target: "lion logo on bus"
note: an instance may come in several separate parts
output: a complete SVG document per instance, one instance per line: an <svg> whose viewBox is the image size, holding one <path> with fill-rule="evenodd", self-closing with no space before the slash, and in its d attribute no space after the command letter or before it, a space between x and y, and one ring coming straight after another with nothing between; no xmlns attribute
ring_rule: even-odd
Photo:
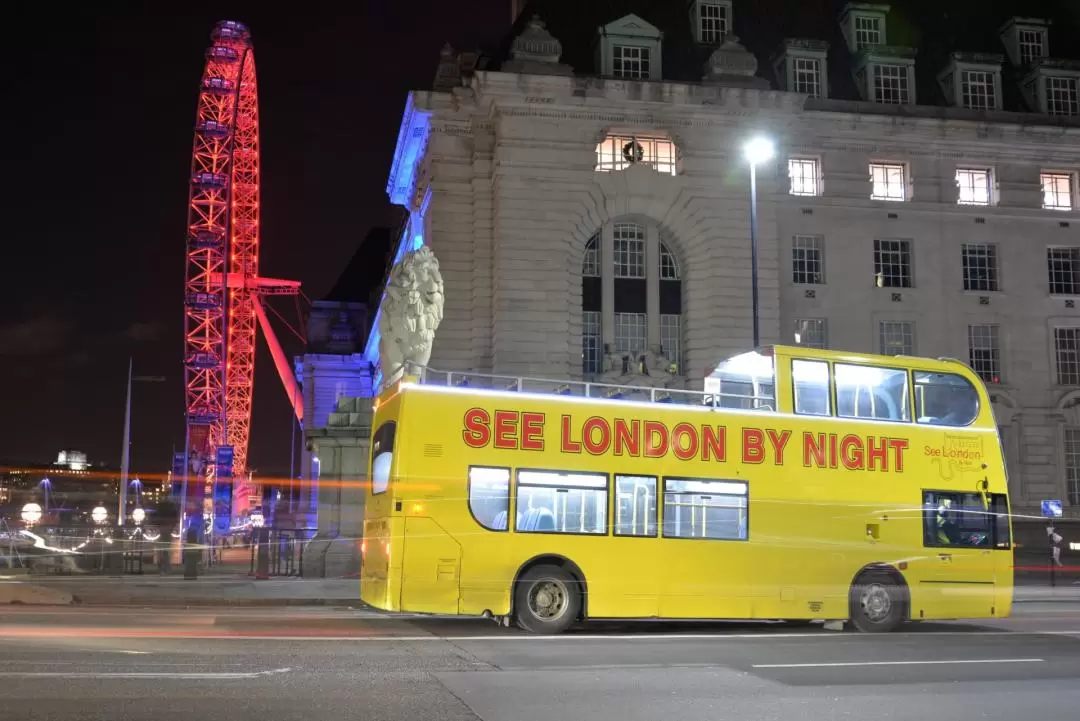
<svg viewBox="0 0 1080 721"><path fill-rule="evenodd" d="M429 247L423 246L415 251L408 253L391 270L384 293L379 324L380 340L380 361L384 384L390 385L406 373L426 366L430 359L434 335L443 317L444 297L444 286L437 259Z"/></svg>

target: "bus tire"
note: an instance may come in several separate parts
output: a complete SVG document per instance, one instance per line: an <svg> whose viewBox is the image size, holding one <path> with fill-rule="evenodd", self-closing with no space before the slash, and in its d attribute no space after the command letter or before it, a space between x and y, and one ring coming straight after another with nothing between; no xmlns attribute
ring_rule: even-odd
<svg viewBox="0 0 1080 721"><path fill-rule="evenodd" d="M529 633L540 634L561 634L578 619L582 606L582 597L579 583L572 575L558 566L548 565L538 565L527 570L517 581L514 591L514 620L518 626Z"/></svg>
<svg viewBox="0 0 1080 721"><path fill-rule="evenodd" d="M851 620L857 631L869 633L883 633L892 631L906 620L907 599L903 587L889 574L871 571L860 575L852 586L850 593L850 612Z"/></svg>

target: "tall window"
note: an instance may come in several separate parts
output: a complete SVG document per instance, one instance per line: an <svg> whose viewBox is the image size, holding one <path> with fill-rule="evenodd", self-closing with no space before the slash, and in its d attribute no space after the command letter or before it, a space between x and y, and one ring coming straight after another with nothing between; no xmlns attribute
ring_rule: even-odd
<svg viewBox="0 0 1080 721"><path fill-rule="evenodd" d="M969 365L984 382L991 383L1001 383L1001 368L999 330L997 325L968 325L969 353Z"/></svg>
<svg viewBox="0 0 1080 721"><path fill-rule="evenodd" d="M963 107L978 110L992 110L996 109L995 72L966 70L961 72L961 101Z"/></svg>
<svg viewBox="0 0 1080 721"><path fill-rule="evenodd" d="M699 41L704 44L718 44L722 42L723 38L729 31L729 23L728 6L720 3L707 0L700 0L698 5L699 15Z"/></svg>
<svg viewBox="0 0 1080 721"><path fill-rule="evenodd" d="M1065 463L1067 492L1069 504L1073 506L1080 506L1080 428L1066 428L1064 440L1064 459Z"/></svg>
<svg viewBox="0 0 1080 721"><path fill-rule="evenodd" d="M882 44L881 19L873 17L855 17L855 38L856 50L861 50L868 47L871 47Z"/></svg>
<svg viewBox="0 0 1080 721"><path fill-rule="evenodd" d="M596 234L586 245L582 270L582 372L588 378L610 371L621 372L624 363L635 369L640 355L647 352L661 354L681 373L683 361L682 291L681 268L678 260L653 224L623 220L612 223ZM600 250L604 233L612 244L611 258L606 257ZM613 306L605 306L603 287L613 290ZM650 306L649 297L658 292L659 306Z"/></svg>
<svg viewBox="0 0 1080 721"><path fill-rule="evenodd" d="M796 345L807 348L824 349L828 348L826 319L795 319L794 324L794 341Z"/></svg>
<svg viewBox="0 0 1080 721"><path fill-rule="evenodd" d="M613 75L619 78L640 80L650 78L650 48L634 46L614 45L613 50Z"/></svg>
<svg viewBox="0 0 1080 721"><path fill-rule="evenodd" d="M874 64L873 69L873 81L874 101L878 103L891 104L907 104L911 102L910 88L908 74L908 66L891 64Z"/></svg>
<svg viewBox="0 0 1080 721"><path fill-rule="evenodd" d="M816 98L822 96L821 61L815 58L794 57L791 61L791 85L790 89L792 92L803 93Z"/></svg>
<svg viewBox="0 0 1080 721"><path fill-rule="evenodd" d="M790 194L802 196L815 196L820 194L820 172L818 160L814 158L789 158L788 167L790 182Z"/></svg>
<svg viewBox="0 0 1080 721"><path fill-rule="evenodd" d="M1047 253L1048 262L1049 290L1052 295L1080 295L1080 248L1048 248Z"/></svg>
<svg viewBox="0 0 1080 721"><path fill-rule="evenodd" d="M1027 65L1033 62L1034 60L1043 56L1043 32L1036 30L1020 30L1018 34L1019 36L1019 46L1021 63Z"/></svg>
<svg viewBox="0 0 1080 721"><path fill-rule="evenodd" d="M991 244L962 244L963 277L964 291L976 291L995 292L999 290L998 279L998 262L996 250L996 246Z"/></svg>
<svg viewBox="0 0 1080 721"><path fill-rule="evenodd" d="M956 181L958 188L958 203L966 205L991 205L992 173L988 168L957 168L956 173Z"/></svg>
<svg viewBox="0 0 1080 721"><path fill-rule="evenodd" d="M908 288L913 286L912 277L911 240L885 240L875 239L874 244L874 261L875 283L877 287Z"/></svg>
<svg viewBox="0 0 1080 721"><path fill-rule="evenodd" d="M1078 105L1078 81L1077 77L1051 76L1045 79L1046 97L1046 110L1049 115L1072 116L1080 115L1080 105Z"/></svg>
<svg viewBox="0 0 1080 721"><path fill-rule="evenodd" d="M1059 327L1054 329L1054 336L1057 384L1067 386L1075 386L1080 385L1080 327Z"/></svg>
<svg viewBox="0 0 1080 721"><path fill-rule="evenodd" d="M871 198L878 200L901 201L906 200L906 166L899 163L870 163L870 176L872 187Z"/></svg>
<svg viewBox="0 0 1080 721"><path fill-rule="evenodd" d="M909 321L882 321L879 327L880 352L884 355L904 355L911 356L915 354L914 337L914 323Z"/></svg>
<svg viewBox="0 0 1080 721"><path fill-rule="evenodd" d="M640 225L634 224L620 223L614 227L615 278L645 278L645 231Z"/></svg>
<svg viewBox="0 0 1080 721"><path fill-rule="evenodd" d="M793 275L792 280L794 284L824 284L824 240L821 236L797 235L793 238L792 263Z"/></svg>
<svg viewBox="0 0 1080 721"><path fill-rule="evenodd" d="M1067 173L1043 172L1040 177L1043 194L1043 209L1071 210L1073 206L1073 189L1072 184L1073 174Z"/></svg>

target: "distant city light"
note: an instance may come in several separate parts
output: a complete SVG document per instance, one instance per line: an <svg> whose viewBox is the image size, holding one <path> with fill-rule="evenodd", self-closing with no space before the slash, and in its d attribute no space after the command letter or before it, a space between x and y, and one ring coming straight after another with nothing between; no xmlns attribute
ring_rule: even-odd
<svg viewBox="0 0 1080 721"><path fill-rule="evenodd" d="M94 522L100 524L106 521L108 514L106 508L103 506L99 505L92 510L91 517Z"/></svg>
<svg viewBox="0 0 1080 721"><path fill-rule="evenodd" d="M145 512L143 508L135 508L132 513L132 517L136 525L141 524L145 518Z"/></svg>
<svg viewBox="0 0 1080 721"><path fill-rule="evenodd" d="M24 522L30 525L34 525L40 521L42 517L42 507L37 503L32 502L25 504L21 511L21 517Z"/></svg>

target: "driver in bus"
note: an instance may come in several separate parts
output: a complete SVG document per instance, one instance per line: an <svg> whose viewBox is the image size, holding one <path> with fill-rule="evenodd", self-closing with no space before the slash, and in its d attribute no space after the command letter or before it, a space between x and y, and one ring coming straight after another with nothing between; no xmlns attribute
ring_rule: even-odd
<svg viewBox="0 0 1080 721"><path fill-rule="evenodd" d="M942 544L949 545L953 544L952 533L955 527L954 514L952 507L951 499L942 499L936 513L937 541Z"/></svg>

